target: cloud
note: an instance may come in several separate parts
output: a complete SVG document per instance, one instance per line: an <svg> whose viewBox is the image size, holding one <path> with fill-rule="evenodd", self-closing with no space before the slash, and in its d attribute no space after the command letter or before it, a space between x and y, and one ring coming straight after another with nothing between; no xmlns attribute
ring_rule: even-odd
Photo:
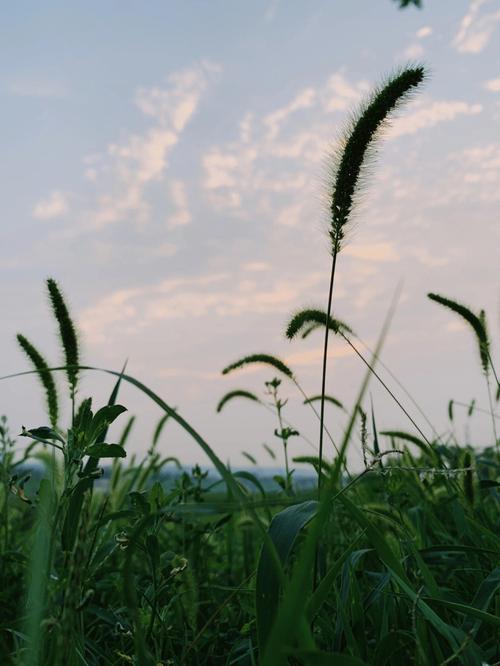
<svg viewBox="0 0 500 666"><path fill-rule="evenodd" d="M177 246L171 243L163 243L159 245L152 248L148 248L148 252L152 252L153 255L160 257L170 257L176 254L178 250Z"/></svg>
<svg viewBox="0 0 500 666"><path fill-rule="evenodd" d="M214 74L218 74L221 70L220 66L209 61L202 61L197 67L188 68L172 74L167 77L165 87L140 88L137 92L135 98L135 103L144 114L153 118L162 126L167 126L177 133L182 132L198 107L201 97L207 86L208 78Z"/></svg>
<svg viewBox="0 0 500 666"><path fill-rule="evenodd" d="M188 199L184 182L180 180L173 180L170 184L170 195L175 207L175 212L168 217L167 226L171 228L186 225L190 223L192 218L188 204Z"/></svg>
<svg viewBox="0 0 500 666"><path fill-rule="evenodd" d="M298 201L297 203L283 208L276 217L276 224L282 226L295 227L300 225L306 219L307 203L303 201Z"/></svg>
<svg viewBox="0 0 500 666"><path fill-rule="evenodd" d="M272 215L272 221L279 226L292 226L307 218L311 200L317 195L317 179L315 174L329 147L325 137L331 136L331 121L328 114L343 111L357 102L369 86L365 81L349 81L340 70L331 75L321 84L302 89L292 96L290 100L260 117L249 111L244 114L239 124L239 139L206 150L202 160L204 175L202 185L210 202L218 211L226 210L236 217L248 220L251 209L254 215ZM292 117L300 112L300 122L291 122Z"/></svg>
<svg viewBox="0 0 500 666"><path fill-rule="evenodd" d="M344 254L358 259L376 262L395 262L400 260L400 256L393 243L387 242L376 242L378 243L347 245L344 249Z"/></svg>
<svg viewBox="0 0 500 666"><path fill-rule="evenodd" d="M414 110L396 118L387 132L387 137L393 139L404 135L413 134L423 129L432 127L440 123L454 120L458 115L474 115L482 112L482 106L479 104L471 104L461 101L438 101L427 103L419 101L412 106Z"/></svg>
<svg viewBox="0 0 500 666"><path fill-rule="evenodd" d="M248 262L242 266L243 270L251 272L263 272L271 270L272 266L268 263L260 261L251 261L253 262Z"/></svg>
<svg viewBox="0 0 500 666"><path fill-rule="evenodd" d="M266 8L264 16L266 22L272 22L276 15L281 0L270 0Z"/></svg>
<svg viewBox="0 0 500 666"><path fill-rule="evenodd" d="M162 180L168 167L170 153L177 144L182 133L193 116L208 85L209 75L220 70L217 66L203 61L200 65L174 73L167 77L165 87L140 88L134 100L142 112L156 121L156 125L144 133L130 136L128 140L120 145L108 145L107 157L113 163L105 168L111 173L120 194L116 196L110 195L104 197L93 216L94 226L98 227L121 220L133 211L140 222L148 219L149 209L144 199L147 186L153 182ZM181 184L175 182L170 189L177 211L168 220L169 227L189 223L190 219Z"/></svg>
<svg viewBox="0 0 500 666"><path fill-rule="evenodd" d="M135 103L142 113L153 122L143 132L132 132L121 141L108 144L104 152L91 155L84 159L84 177L95 186L95 193L81 217L81 223L66 230L66 236L75 236L85 232L98 230L121 221L128 220L141 224L148 222L150 215L150 206L148 200L148 189L155 183L164 183L172 152L179 142L182 134L193 117L212 79L220 70L219 66L207 61L203 61L196 65L168 75L163 86L142 87L135 93ZM184 190L181 181L174 181L170 186L170 192L175 210L166 221L172 227L188 223L191 219ZM62 203L51 200L54 210L59 211ZM39 218L44 213L45 208L37 208Z"/></svg>
<svg viewBox="0 0 500 666"><path fill-rule="evenodd" d="M432 268L437 267L442 267L448 265L450 262L450 258L440 255L439 256L423 247L418 248L412 248L411 253L418 261L424 265Z"/></svg>
<svg viewBox="0 0 500 666"><path fill-rule="evenodd" d="M495 78L497 79L492 79L485 82L484 85L485 89L491 92L500 92L500 78Z"/></svg>
<svg viewBox="0 0 500 666"><path fill-rule="evenodd" d="M453 46L461 53L476 54L482 52L489 42L496 28L496 24L500 21L500 10L481 14L481 8L490 4L492 0L471 0L467 12L462 19L459 29L452 42Z"/></svg>
<svg viewBox="0 0 500 666"><path fill-rule="evenodd" d="M271 140L277 137L283 123L287 120L289 116L299 110L306 109L314 105L316 98L316 91L312 88L306 88L296 95L289 104L274 111L263 119L263 123L268 129L268 139Z"/></svg>
<svg viewBox="0 0 500 666"><path fill-rule="evenodd" d="M40 78L27 78L25 79L19 79L9 82L6 89L8 94L21 97L46 98L61 99L67 97L68 93L67 85L59 81Z"/></svg>
<svg viewBox="0 0 500 666"><path fill-rule="evenodd" d="M425 183L421 180L411 199L419 206L422 200L428 208L450 206L450 210L463 209L463 204L469 207L473 204L478 211L482 210L481 216L493 225L492 212L495 208L490 204L495 204L500 201L500 142L490 142L451 152L442 160L431 166L431 172L425 179Z"/></svg>
<svg viewBox="0 0 500 666"><path fill-rule="evenodd" d="M287 313L296 306L304 295L309 295L312 288L324 282L324 273L314 273L303 276L300 282L278 278L271 283L266 271L254 271L250 277L245 270L246 275L231 275L227 273L209 273L187 278L178 277L136 288L118 290L105 295L92 306L83 311L79 317L80 327L91 344L106 343L114 328L119 335L137 335L138 329L158 325L163 321L178 319L239 317L250 314Z"/></svg>
<svg viewBox="0 0 500 666"><path fill-rule="evenodd" d="M421 44L416 43L410 45L404 50L403 55L406 58L412 60L420 58L425 54L425 50Z"/></svg>
<svg viewBox="0 0 500 666"><path fill-rule="evenodd" d="M354 84L351 83L347 80L342 72L337 72L328 79L322 93L323 108L326 112L343 111L347 110L360 100L360 98L370 89L369 84L365 81L360 81Z"/></svg>
<svg viewBox="0 0 500 666"><path fill-rule="evenodd" d="M63 216L69 209L67 198L65 194L55 189L47 198L40 201L36 204L32 212L34 218L44 220L52 219Z"/></svg>
<svg viewBox="0 0 500 666"><path fill-rule="evenodd" d="M285 361L287 365L296 366L309 366L313 364L319 364L322 360L324 351L322 346L313 349L295 352L286 356ZM351 357L354 353L351 348L346 345L330 348L328 352L328 359Z"/></svg>
<svg viewBox="0 0 500 666"><path fill-rule="evenodd" d="M431 35L433 31L432 27L428 26L423 26L423 27L418 30L417 29L416 36L417 38L422 39L426 38Z"/></svg>
<svg viewBox="0 0 500 666"><path fill-rule="evenodd" d="M500 200L500 143L492 143L481 146L477 146L453 154L449 157L454 163L457 159L462 166L461 179L461 191L462 195L466 195L469 189L467 186L472 186L475 192L475 195L479 200L492 202Z"/></svg>

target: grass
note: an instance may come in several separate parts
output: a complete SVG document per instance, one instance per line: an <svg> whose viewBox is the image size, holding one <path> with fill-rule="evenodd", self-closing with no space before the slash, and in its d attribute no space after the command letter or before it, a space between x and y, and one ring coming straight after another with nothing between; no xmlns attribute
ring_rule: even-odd
<svg viewBox="0 0 500 666"><path fill-rule="evenodd" d="M23 334L17 338L33 369L27 372L40 379L47 405L47 423L22 429L23 448L11 433L5 416L0 422L0 663L57 666L135 664L140 666L196 664L281 665L389 665L500 664L500 468L495 411L500 395L484 311L476 313L453 300L432 293L429 298L467 321L475 332L487 391L492 429L492 444L482 450L461 444L451 431L428 439L404 406L407 399L419 406L392 372L393 387L383 382L376 369L397 299L392 302L375 349L359 351L353 330L331 316L332 287L326 311L311 308L297 312L290 322L288 337L298 339L316 331L340 335L357 353L366 373L354 405L347 410L340 385L330 394L306 395L294 371L277 358L266 353L250 354L224 368L224 375L256 362L268 373L262 396L237 387L213 403L218 412L229 409L234 399L244 399L276 415L275 446L264 445L271 463L283 467L271 486L264 483L251 452L244 452L250 469L233 472L203 437L174 409L142 382L123 371L104 370L81 364L76 328L58 284L50 278L46 283L62 349L63 365L54 368ZM404 69L375 92L353 121L338 160L332 198L332 286L336 262L372 140L388 114L423 77L422 68ZM133 452L134 419L119 402L124 382L148 396L162 412L147 454L140 461ZM175 424L185 430L209 458L217 477L198 466L184 471L177 459L162 454L161 433ZM374 412L365 405L369 382L380 382L408 419L408 430L378 430ZM289 388L300 392L306 409L313 409L320 425L319 442L307 439L296 429L283 396ZM106 372L115 382L106 406L79 397L79 379L83 373ZM349 419L341 440L335 442L324 425L326 404ZM308 464L319 488L301 489L293 472L292 463ZM65 375L72 420L66 427L60 423L60 380ZM363 450L364 469L356 473L347 467L347 450L355 445ZM294 436L315 450L290 460L287 442ZM451 427L457 405L472 413L477 407L449 401ZM333 458L323 456L323 433L332 440ZM111 424L121 425L121 435L115 443L107 437Z"/></svg>

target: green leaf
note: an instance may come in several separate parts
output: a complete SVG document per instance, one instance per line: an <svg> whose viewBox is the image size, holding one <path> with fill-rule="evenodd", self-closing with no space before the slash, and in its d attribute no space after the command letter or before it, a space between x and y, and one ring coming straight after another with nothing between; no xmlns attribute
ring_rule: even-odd
<svg viewBox="0 0 500 666"><path fill-rule="evenodd" d="M335 653L329 653L321 651L311 650L298 650L296 651L290 652L290 656L296 657L298 659L307 666L366 666L366 662L350 655Z"/></svg>
<svg viewBox="0 0 500 666"><path fill-rule="evenodd" d="M71 493L68 506L65 517L62 530L62 549L65 551L71 551L74 545L77 533L84 496L85 492L91 488L93 484L93 479L88 477L79 481L74 488Z"/></svg>
<svg viewBox="0 0 500 666"><path fill-rule="evenodd" d="M369 539L380 557L398 584L412 601L416 604L424 616L448 642L454 650L458 649L463 632L455 629L446 624L417 594L412 588L409 580L399 560L385 537L355 504L351 502L345 495L341 495L339 499L359 525L365 528Z"/></svg>
<svg viewBox="0 0 500 666"><path fill-rule="evenodd" d="M128 494L133 507L145 516L149 515L151 508L147 498L147 492L141 492L133 491Z"/></svg>
<svg viewBox="0 0 500 666"><path fill-rule="evenodd" d="M500 487L500 482L494 481L495 480L490 480L486 479L488 480L481 480L479 483L480 488L483 489L489 488Z"/></svg>
<svg viewBox="0 0 500 666"><path fill-rule="evenodd" d="M396 663L393 661L389 660L398 652L405 649L407 644L411 644L414 642L414 638L411 633L400 630L392 631L384 636L377 644L373 658L373 666L384 666L388 663Z"/></svg>
<svg viewBox="0 0 500 666"><path fill-rule="evenodd" d="M351 553L360 536L358 536L351 544L348 548L333 564L314 591L307 604L306 609L306 614L309 621L313 621L315 616L319 611L322 605L326 600L333 584L336 578L340 572L344 563Z"/></svg>
<svg viewBox="0 0 500 666"><path fill-rule="evenodd" d="M382 561L393 570L403 579L406 580L406 574L399 560L381 531L367 518L363 512L344 495L340 495L338 500L343 503L348 512L362 528L366 530L369 539L376 551Z"/></svg>
<svg viewBox="0 0 500 666"><path fill-rule="evenodd" d="M23 428L23 430L20 436L27 436L40 441L52 440L56 440L64 444L66 444L64 440L56 431L51 428L47 426L43 426L34 428L27 430Z"/></svg>
<svg viewBox="0 0 500 666"><path fill-rule="evenodd" d="M87 448L85 452L86 455L91 456L95 458L122 458L126 457L126 452L124 448L117 444L110 444L102 443L100 444L94 444Z"/></svg>
<svg viewBox="0 0 500 666"><path fill-rule="evenodd" d="M427 597L426 601L434 602L442 605L450 609L469 616L474 617L489 624L496 627L500 627L500 617L494 615L469 605L460 603L453 602L442 599L438 599ZM475 624L479 627L479 623Z"/></svg>
<svg viewBox="0 0 500 666"><path fill-rule="evenodd" d="M265 645L277 613L281 584L266 544L264 544L261 551L258 564L255 590L256 596L256 611L257 629L261 654L263 654ZM274 516L268 531L269 536L274 544L281 563L285 564L288 559L299 534L315 515L318 505L317 501L307 501L294 506L288 507Z"/></svg>
<svg viewBox="0 0 500 666"><path fill-rule="evenodd" d="M485 612L494 596L500 588L500 567L497 567L485 578L479 587L471 603L471 607ZM474 623L465 621L463 627L464 631L472 631L473 636L475 636L480 626L480 621ZM475 616L480 620L482 619L488 622L488 618L477 615ZM474 616L474 613L469 612L468 615Z"/></svg>
<svg viewBox="0 0 500 666"><path fill-rule="evenodd" d="M107 405L97 411L93 418L89 429L87 441L92 444L106 428L114 422L119 415L126 411L125 407L121 405Z"/></svg>
<svg viewBox="0 0 500 666"><path fill-rule="evenodd" d="M88 438L88 433L90 425L94 418L93 412L89 410L90 414L86 414L85 424L82 423L82 429L87 433L86 444L96 443L100 444L105 442L107 434L107 426L101 428L100 432L93 440ZM125 371L128 362L125 362L121 372L113 388L108 400L107 407L115 406L122 379L122 376ZM98 467L98 458L89 457L84 469L85 475L89 474ZM129 430L134 418L132 416L128 424ZM123 445L124 441L123 434L120 440L120 445Z"/></svg>
<svg viewBox="0 0 500 666"><path fill-rule="evenodd" d="M146 548L151 558L154 568L157 569L160 563L160 548L159 544L158 539L155 534L149 534L146 538Z"/></svg>

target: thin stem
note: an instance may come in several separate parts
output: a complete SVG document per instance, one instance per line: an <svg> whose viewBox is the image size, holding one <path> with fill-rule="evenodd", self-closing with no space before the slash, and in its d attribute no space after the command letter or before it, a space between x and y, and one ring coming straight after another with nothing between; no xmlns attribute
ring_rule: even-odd
<svg viewBox="0 0 500 666"><path fill-rule="evenodd" d="M500 381L499 379L489 351L487 348L487 352L490 366L492 370L497 386L500 387Z"/></svg>
<svg viewBox="0 0 500 666"><path fill-rule="evenodd" d="M491 408L490 410L488 410L478 407L475 404L474 409L475 411L490 415L491 416L496 419L500 419L500 415L494 412L491 412ZM468 409L470 408L470 405L466 403L454 400L453 399L453 404Z"/></svg>
<svg viewBox="0 0 500 666"><path fill-rule="evenodd" d="M323 428L326 433L336 452L339 456L339 450L332 436L327 427L323 423ZM293 381L299 391L306 401L310 399L294 376ZM320 416L317 411L312 402L306 402L310 407L318 420L320 420ZM347 468L345 460L343 464L346 475L350 478L352 478Z"/></svg>
<svg viewBox="0 0 500 666"><path fill-rule="evenodd" d="M428 439L402 404L374 369L370 364L345 335L343 332L339 331L339 333L363 362L371 371L376 378L393 399L421 436L430 447L431 445Z"/></svg>
<svg viewBox="0 0 500 666"><path fill-rule="evenodd" d="M425 412L418 403L409 391L385 363L379 359L378 363L390 376L403 391L409 399L432 430L434 436L439 440L440 436L432 423L427 416ZM372 353L371 349L359 336L355 335L357 339L368 352Z"/></svg>
<svg viewBox="0 0 500 666"><path fill-rule="evenodd" d="M287 444L287 439L284 437L282 437L284 451L285 467L286 485L286 489L287 495L290 488L289 465L288 461ZM282 406L280 401L277 396L277 388L274 388L273 398L274 398L277 414L280 427L280 434L284 434L284 429L282 417L281 412Z"/></svg>
<svg viewBox="0 0 500 666"><path fill-rule="evenodd" d="M497 434L495 419L493 402L492 398L490 382L489 373L486 373L486 379L488 395L489 403L491 414L494 442L495 447L497 450L497 454L499 451L499 442Z"/></svg>
<svg viewBox="0 0 500 666"><path fill-rule="evenodd" d="M328 346L329 326L325 325L325 332L323 356L322 375L320 418L319 456L318 487L318 497L320 496L321 488L322 462L323 460L323 441L324 415L326 384L327 362ZM331 313L336 262L338 253L338 231L337 233L334 246L331 271L328 297L326 322L328 323L330 319Z"/></svg>

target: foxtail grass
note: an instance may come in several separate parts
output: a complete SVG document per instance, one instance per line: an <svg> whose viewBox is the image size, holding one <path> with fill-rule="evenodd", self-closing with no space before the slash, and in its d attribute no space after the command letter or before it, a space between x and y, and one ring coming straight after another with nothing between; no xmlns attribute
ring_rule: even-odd
<svg viewBox="0 0 500 666"><path fill-rule="evenodd" d="M391 77L382 85L373 92L371 96L359 109L345 133L343 144L334 161L330 207L330 234L332 259L326 311L326 321L330 321L336 268L338 255L341 250L347 227L359 192L365 166L369 158L373 156L373 149L376 138L392 113L401 106L424 80L425 72L422 66L404 68ZM326 383L329 327L325 326L321 390L323 396L326 392ZM320 470L323 457L324 400L322 398L320 412L319 456L320 462ZM318 477L318 495L321 491L321 473Z"/></svg>

